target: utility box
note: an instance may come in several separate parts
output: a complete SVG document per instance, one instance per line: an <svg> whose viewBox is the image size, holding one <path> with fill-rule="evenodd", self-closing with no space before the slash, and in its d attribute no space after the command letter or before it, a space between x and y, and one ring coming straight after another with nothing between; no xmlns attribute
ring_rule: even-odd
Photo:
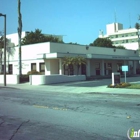
<svg viewBox="0 0 140 140"><path fill-rule="evenodd" d="M120 82L120 73L119 73L115 72L117 73L112 73L112 84L113 86L117 84L120 84L121 80Z"/></svg>

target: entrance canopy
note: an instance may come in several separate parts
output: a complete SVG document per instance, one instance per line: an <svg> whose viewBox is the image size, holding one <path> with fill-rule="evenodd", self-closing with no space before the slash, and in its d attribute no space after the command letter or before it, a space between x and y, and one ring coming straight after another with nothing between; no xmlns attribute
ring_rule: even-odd
<svg viewBox="0 0 140 140"><path fill-rule="evenodd" d="M66 52L68 53L62 53L56 52L54 53L49 53L37 54L37 59L48 59L61 58L71 56L69 57L81 56L85 58L92 59L101 59L116 60L140 60L140 57L138 56L125 56L119 55L121 56L117 55L107 55L93 54L80 54L72 53Z"/></svg>

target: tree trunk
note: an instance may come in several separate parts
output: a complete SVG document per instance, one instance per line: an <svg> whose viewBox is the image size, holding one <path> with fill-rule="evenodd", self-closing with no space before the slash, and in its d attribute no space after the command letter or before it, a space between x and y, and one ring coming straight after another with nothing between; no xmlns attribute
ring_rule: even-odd
<svg viewBox="0 0 140 140"><path fill-rule="evenodd" d="M19 47L19 75L22 75L22 68L21 55L21 40L22 26L22 16L20 12L21 3L20 0L18 0L18 35L19 45L18 43Z"/></svg>

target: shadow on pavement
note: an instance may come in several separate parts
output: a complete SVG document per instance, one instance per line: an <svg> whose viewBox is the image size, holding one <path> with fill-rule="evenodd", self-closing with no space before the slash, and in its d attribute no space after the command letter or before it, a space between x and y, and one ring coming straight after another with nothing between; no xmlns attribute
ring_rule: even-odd
<svg viewBox="0 0 140 140"><path fill-rule="evenodd" d="M63 83L55 84L50 84L50 86L65 86L80 87L94 87L103 86L107 86L112 83L112 79L111 78L109 79L104 79L94 80L86 81L72 82ZM140 82L140 77L127 77L127 82ZM124 82L126 80L123 78L121 78L121 82Z"/></svg>

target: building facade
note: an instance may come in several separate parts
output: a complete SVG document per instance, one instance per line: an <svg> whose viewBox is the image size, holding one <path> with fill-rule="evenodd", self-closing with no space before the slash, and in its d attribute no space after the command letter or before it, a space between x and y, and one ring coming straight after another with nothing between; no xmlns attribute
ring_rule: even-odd
<svg viewBox="0 0 140 140"><path fill-rule="evenodd" d="M9 39L8 46L8 47L11 46L9 47L14 46L18 46L18 33L14 33L12 34L6 35L6 38ZM43 34L46 36L51 36L55 37L59 39L59 41L63 41L63 35L57 35L47 34ZM28 31L22 31L21 38L22 40L26 35L27 37L27 34L31 33Z"/></svg>
<svg viewBox="0 0 140 140"><path fill-rule="evenodd" d="M126 50L110 48L96 47L92 46L78 45L67 44L63 43L58 43L47 42L43 43L36 43L38 44L25 45L21 47L22 57L22 74L27 74L27 72L32 70L36 70L46 75L58 74L62 75L63 74L67 76L68 72L66 67L62 65L63 61L63 58L66 56L74 57L75 56L81 56L85 58L86 58L86 65L82 65L79 71L79 75L80 74L88 76L100 75L104 76L107 75L111 75L112 72L116 72L120 70L122 65L128 65L129 69L128 73L131 74L136 74L136 69L138 66L138 62L140 58L137 51L131 50ZM14 52L12 56L7 54L7 72L9 71L10 74L19 74L18 55L18 47L13 47L13 52ZM73 65L74 69L75 70L70 73L73 75L77 74L77 67ZM4 64L3 60L1 64Z"/></svg>
<svg viewBox="0 0 140 140"><path fill-rule="evenodd" d="M106 27L106 35L102 34L104 33L100 31L99 36L101 38L108 38L112 41L114 46L118 46L121 45L125 47L127 49L133 50L137 50L139 48L138 41L138 32L135 28L123 29L123 24L119 23L113 23L111 24L107 24Z"/></svg>

